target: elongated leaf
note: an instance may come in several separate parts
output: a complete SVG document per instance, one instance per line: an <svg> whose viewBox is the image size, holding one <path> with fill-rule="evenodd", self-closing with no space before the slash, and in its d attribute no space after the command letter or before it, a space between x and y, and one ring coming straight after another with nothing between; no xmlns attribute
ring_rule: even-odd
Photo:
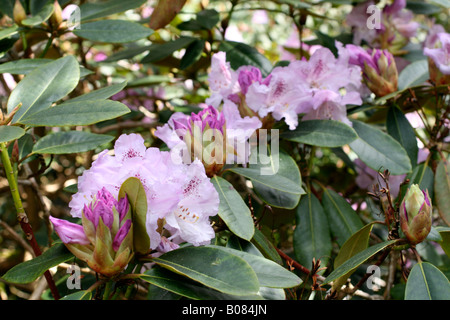
<svg viewBox="0 0 450 320"><path fill-rule="evenodd" d="M450 166L448 162L440 161L436 169L436 172L434 184L434 188L436 203L440 216L444 220L446 224L450 226Z"/></svg>
<svg viewBox="0 0 450 320"><path fill-rule="evenodd" d="M192 43L197 39L190 37L183 36L179 38L162 44L155 44L149 47L150 51L148 55L144 57L141 61L143 63L149 63L158 61L171 55L176 51L186 47Z"/></svg>
<svg viewBox="0 0 450 320"><path fill-rule="evenodd" d="M88 125L115 118L130 112L127 106L117 101L105 100L91 100L73 101L69 100L69 101L51 108L40 111L22 119L21 123L32 126L51 126L55 127L62 126Z"/></svg>
<svg viewBox="0 0 450 320"><path fill-rule="evenodd" d="M33 282L35 280L45 273L45 271L66 261L73 258L73 255L66 248L63 244L56 244L35 258L17 265L10 269L7 273L3 275L2 279L8 282L21 284Z"/></svg>
<svg viewBox="0 0 450 320"><path fill-rule="evenodd" d="M11 61L4 63L0 65L0 73L4 73L19 74L27 75L28 74L38 67L56 60L51 59L41 58L35 58L33 59L23 59ZM89 70L80 65L80 78L93 72Z"/></svg>
<svg viewBox="0 0 450 320"><path fill-rule="evenodd" d="M20 28L16 25L14 25L14 26L6 28L0 30L0 40L4 39L5 38L9 37L18 33L18 28Z"/></svg>
<svg viewBox="0 0 450 320"><path fill-rule="evenodd" d="M149 27L155 30L162 28L171 22L182 8L186 2L186 0L170 0L172 1L159 0L157 5L151 15L149 23Z"/></svg>
<svg viewBox="0 0 450 320"><path fill-rule="evenodd" d="M261 54L254 48L247 45L243 43L230 41L222 41L219 47L219 51L223 51L226 52L226 59L230 62L230 66L235 70L244 65L251 65L259 68L261 72L264 77L268 75L272 69L272 66L270 62L266 57Z"/></svg>
<svg viewBox="0 0 450 320"><path fill-rule="evenodd" d="M337 242L341 247L349 237L363 227L362 221L361 220L348 202L337 193L331 189L325 188L322 199L322 204L329 222L331 232L336 239Z"/></svg>
<svg viewBox="0 0 450 320"><path fill-rule="evenodd" d="M115 84L99 89L90 92L79 96L69 100L68 102L82 101L93 100L105 99L109 98L115 94L119 92L126 86L127 82L123 80L123 82Z"/></svg>
<svg viewBox="0 0 450 320"><path fill-rule="evenodd" d="M154 267L144 273L140 278L145 281L165 290L190 299L197 300L261 300L261 296L254 294L247 296L241 296L229 295L207 287L175 273L160 267Z"/></svg>
<svg viewBox="0 0 450 320"><path fill-rule="evenodd" d="M379 252L398 241L398 240L392 240L380 243L370 247L354 255L349 259L343 263L329 274L324 281L323 284L327 284L341 277L346 275L348 273L353 271L367 260Z"/></svg>
<svg viewBox="0 0 450 320"><path fill-rule="evenodd" d="M363 227L355 233L342 245L340 250L334 262L334 269L337 268L356 254L366 249L367 249L371 231L373 227L373 222ZM355 269L348 271L348 273L333 281L333 290L339 290L343 284L344 285Z"/></svg>
<svg viewBox="0 0 450 320"><path fill-rule="evenodd" d="M353 150L363 162L374 170L387 169L394 175L400 175L412 171L411 162L405 150L397 141L387 134L372 126L359 121L353 120L353 126L359 137L358 139L350 143L350 146Z"/></svg>
<svg viewBox="0 0 450 320"><path fill-rule="evenodd" d="M450 300L450 284L447 278L440 270L430 263L426 262L418 262L412 269L408 277L405 292L405 300Z"/></svg>
<svg viewBox="0 0 450 320"><path fill-rule="evenodd" d="M147 205L147 199L145 191L141 182L138 178L130 177L122 185L119 191L119 199L127 197L131 206L133 221L133 228L134 248L137 253L146 254L150 247L150 239L146 229Z"/></svg>
<svg viewBox="0 0 450 320"><path fill-rule="evenodd" d="M441 239L439 242L439 243L443 250L450 259L450 227L438 227L436 228L440 235Z"/></svg>
<svg viewBox="0 0 450 320"><path fill-rule="evenodd" d="M250 210L239 194L229 182L222 178L214 175L212 182L219 195L220 201L218 214L232 232L236 235L244 239L249 240L253 237L254 231L254 225Z"/></svg>
<svg viewBox="0 0 450 320"><path fill-rule="evenodd" d="M23 103L13 118L13 123L20 122L21 119L28 115L50 107L52 103L62 98L72 91L77 85L80 75L80 71L78 63L73 56L67 56L59 59L36 68L23 79L18 84L12 92L7 103L8 112L11 112L19 103Z"/></svg>
<svg viewBox="0 0 450 320"><path fill-rule="evenodd" d="M69 294L61 298L60 300L91 300L92 296L92 292L90 292L85 290L81 290L74 293Z"/></svg>
<svg viewBox="0 0 450 320"><path fill-rule="evenodd" d="M429 77L428 64L428 60L422 60L416 61L412 63L405 67L399 75L398 82L398 90L402 90L418 85L423 84Z"/></svg>
<svg viewBox="0 0 450 320"><path fill-rule="evenodd" d="M281 134L282 138L292 141L322 147L339 147L348 144L358 138L356 132L349 126L338 121L328 120L311 120L307 121L302 121L300 125L294 130L285 132Z"/></svg>
<svg viewBox="0 0 450 320"><path fill-rule="evenodd" d="M258 279L255 273L247 262L241 258L219 249L208 247L183 247L164 254L158 258L151 259L157 264L172 271L185 276L206 286L227 294L238 295L253 295L257 293L259 289L259 284Z"/></svg>
<svg viewBox="0 0 450 320"><path fill-rule="evenodd" d="M260 286L275 288L289 288L297 286L301 284L302 280L293 273L276 263L261 256L259 256L249 253L225 247L208 245L208 247L224 250L245 260L252 268L255 272L258 278Z"/></svg>
<svg viewBox="0 0 450 320"><path fill-rule="evenodd" d="M24 25L29 26L33 26L41 24L49 19L52 14L54 10L54 6L53 2L45 5L41 8L41 10L31 17L25 19L20 22Z"/></svg>
<svg viewBox="0 0 450 320"><path fill-rule="evenodd" d="M296 227L294 231L294 251L299 263L306 266L310 266L312 262L313 258L322 260L322 265L326 265L331 252L332 246L328 221L327 218L319 201L312 193L307 193L301 200L296 212Z"/></svg>
<svg viewBox="0 0 450 320"><path fill-rule="evenodd" d="M129 0L125 1L121 0L107 0L109 1L93 2L84 3L84 4L80 6L81 20L85 21L105 17L116 13L120 13L132 9L137 8L146 2L146 0Z"/></svg>
<svg viewBox="0 0 450 320"><path fill-rule="evenodd" d="M20 127L0 125L0 143L7 142L18 139L24 135L25 134L25 130Z"/></svg>
<svg viewBox="0 0 450 320"><path fill-rule="evenodd" d="M420 186L418 187L423 190L427 189L430 197L433 198L434 192L434 175L432 169L429 167L428 162L424 162L424 163L417 165L412 172L405 177L410 180L408 184L401 187L401 200L406 193L408 188L410 188L412 184L416 184Z"/></svg>
<svg viewBox="0 0 450 320"><path fill-rule="evenodd" d="M417 142L414 130L409 122L400 109L396 106L391 106L388 111L386 127L387 127L387 132L404 147L410 159L412 165L414 168L417 162L418 148Z"/></svg>
<svg viewBox="0 0 450 320"><path fill-rule="evenodd" d="M187 68L197 61L201 56L202 53L205 45L205 41L203 40L195 40L194 42L189 45L186 49L186 51L182 58L180 62L180 69L183 70Z"/></svg>
<svg viewBox="0 0 450 320"><path fill-rule="evenodd" d="M65 132L59 132L47 135L37 141L33 149L33 153L48 154L58 154L75 153L88 151L113 140L113 136L97 134L81 131L69 131Z"/></svg>
<svg viewBox="0 0 450 320"><path fill-rule="evenodd" d="M80 37L93 41L112 43L122 43L135 41L150 36L153 32L153 30L134 22L122 20L101 20L82 24L80 29L74 29L73 33Z"/></svg>
<svg viewBox="0 0 450 320"><path fill-rule="evenodd" d="M276 250L274 246L264 235L260 230L256 229L253 237L251 241L265 257L279 264L282 264L283 262L281 258Z"/></svg>

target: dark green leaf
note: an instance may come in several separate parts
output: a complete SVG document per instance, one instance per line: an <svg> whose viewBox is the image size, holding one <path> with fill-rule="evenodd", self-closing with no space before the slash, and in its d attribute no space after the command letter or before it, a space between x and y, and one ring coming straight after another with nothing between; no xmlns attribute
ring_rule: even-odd
<svg viewBox="0 0 450 320"><path fill-rule="evenodd" d="M92 100L74 101L70 100L62 104L40 111L22 119L20 123L32 126L51 126L55 127L62 126L67 126L88 125L111 119L116 118L130 112L127 106L117 101L105 100Z"/></svg>
<svg viewBox="0 0 450 320"><path fill-rule="evenodd" d="M403 113L398 107L394 105L389 108L388 112L386 125L387 131L391 136L401 144L406 151L410 159L412 165L414 168L417 162L418 148L417 142L414 130L409 122Z"/></svg>
<svg viewBox="0 0 450 320"><path fill-rule="evenodd" d="M121 91L126 86L127 82L123 80L123 82L115 84L102 88L98 89L71 99L66 102L82 101L91 100L106 99Z"/></svg>
<svg viewBox="0 0 450 320"><path fill-rule="evenodd" d="M0 125L0 143L7 142L18 139L24 135L25 134L25 130L20 127L12 126Z"/></svg>
<svg viewBox="0 0 450 320"><path fill-rule="evenodd" d="M359 121L353 120L353 126L359 137L358 139L349 144L352 149L364 163L374 170L387 169L394 175L400 175L411 171L411 162L405 150L397 141L387 134L372 126Z"/></svg>
<svg viewBox="0 0 450 320"><path fill-rule="evenodd" d="M338 121L328 120L310 120L308 121L302 121L298 127L294 130L285 132L281 134L282 138L292 141L316 146L323 147L339 147L348 144L358 138L356 132L349 126Z"/></svg>
<svg viewBox="0 0 450 320"><path fill-rule="evenodd" d="M163 44L155 44L149 47L150 51L148 55L144 57L141 61L143 63L149 63L158 61L171 55L176 51L186 47L196 40L195 38L191 37L187 37L183 36L175 40L170 41Z"/></svg>
<svg viewBox="0 0 450 320"><path fill-rule="evenodd" d="M189 45L186 49L186 51L182 58L180 62L180 69L183 70L187 68L197 61L200 58L204 48L205 42L204 40L195 40L194 42Z"/></svg>
<svg viewBox="0 0 450 320"><path fill-rule="evenodd" d="M300 199L300 203L296 211L296 226L293 237L295 255L299 263L305 266L310 266L314 257L316 260L321 259L322 265L326 265L330 255L332 247L329 226L326 215L318 199L312 194L312 193L308 193Z"/></svg>
<svg viewBox="0 0 450 320"><path fill-rule="evenodd" d="M256 49L243 43L230 41L222 41L219 47L219 51L223 51L226 52L226 58L230 63L231 68L237 70L241 66L247 65L251 65L259 68L261 72L264 77L268 75L272 69L272 65L268 59L257 51Z"/></svg>
<svg viewBox="0 0 450 320"><path fill-rule="evenodd" d="M30 114L38 112L51 106L51 104L64 97L76 87L80 76L80 70L77 60L72 56L67 56L45 64L36 68L20 81L11 94L7 104L8 112L11 112L19 103L23 103L13 118L13 123L20 122L21 119Z"/></svg>
<svg viewBox="0 0 450 320"><path fill-rule="evenodd" d="M436 169L436 173L434 183L434 190L436 202L436 206L442 219L443 219L448 226L450 226L450 166L448 163L441 160L438 164Z"/></svg>
<svg viewBox="0 0 450 320"><path fill-rule="evenodd" d="M405 292L405 300L450 300L450 283L446 276L437 268L433 265L427 262L418 262L412 269L407 280Z"/></svg>
<svg viewBox="0 0 450 320"><path fill-rule="evenodd" d="M2 278L4 281L23 284L32 282L44 274L45 271L66 261L73 258L73 255L66 248L63 244L56 244L37 257L33 259L19 264L10 269Z"/></svg>
<svg viewBox="0 0 450 320"><path fill-rule="evenodd" d="M92 292L84 290L81 290L74 293L69 294L61 298L60 300L91 300L92 296Z"/></svg>
<svg viewBox="0 0 450 320"><path fill-rule="evenodd" d="M185 276L206 286L227 294L236 295L255 295L259 290L259 284L258 279L255 273L247 262L241 258L219 249L208 247L185 247L165 253L158 258L151 259L159 265L172 271Z"/></svg>
<svg viewBox="0 0 450 320"><path fill-rule="evenodd" d="M218 192L220 200L218 214L232 232L236 235L244 239L249 240L253 237L254 231L254 225L250 210L239 194L228 181L218 176L213 176L212 182Z"/></svg>
<svg viewBox="0 0 450 320"><path fill-rule="evenodd" d="M88 151L107 143L114 139L113 136L97 134L81 131L68 131L66 132L59 132L47 135L37 141L33 149L33 153L48 154L57 154L76 153Z"/></svg>
<svg viewBox="0 0 450 320"><path fill-rule="evenodd" d="M279 264L282 264L283 262L281 258L276 250L274 246L264 235L260 230L256 229L253 237L251 241L265 257Z"/></svg>
<svg viewBox="0 0 450 320"><path fill-rule="evenodd" d="M54 10L54 6L53 2L49 3L48 3L41 8L41 10L31 17L25 18L27 19L22 20L21 24L28 26L33 26L41 24L49 19L52 14Z"/></svg>
<svg viewBox="0 0 450 320"><path fill-rule="evenodd" d="M135 41L150 36L153 32L153 30L134 22L122 20L101 20L82 24L80 29L74 29L73 33L82 38L93 41L112 43L122 43Z"/></svg>
<svg viewBox="0 0 450 320"><path fill-rule="evenodd" d="M147 1L145 0L129 0L125 1L121 0L107 0L109 1L91 2L85 3L80 6L81 20L85 21L105 17L116 13L120 13L125 11L139 7Z"/></svg>

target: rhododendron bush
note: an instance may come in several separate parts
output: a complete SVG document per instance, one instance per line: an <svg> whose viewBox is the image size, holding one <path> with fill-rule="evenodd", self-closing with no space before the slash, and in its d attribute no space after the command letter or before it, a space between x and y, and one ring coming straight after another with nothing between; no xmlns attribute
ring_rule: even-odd
<svg viewBox="0 0 450 320"><path fill-rule="evenodd" d="M408 1L404 0L356 1L273 0L269 1L145 0L5 0L0 3L0 280L1 300L359 300L450 300L450 138L450 41L448 0Z"/></svg>

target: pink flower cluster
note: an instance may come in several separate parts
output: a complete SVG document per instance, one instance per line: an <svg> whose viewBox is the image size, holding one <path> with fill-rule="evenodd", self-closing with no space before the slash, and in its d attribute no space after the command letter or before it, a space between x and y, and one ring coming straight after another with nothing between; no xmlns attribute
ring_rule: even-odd
<svg viewBox="0 0 450 320"><path fill-rule="evenodd" d="M104 150L93 163L91 168L83 172L78 181L78 191L73 197L69 204L72 216L81 218L83 210L94 198L98 191L104 189L117 199L122 182L131 177L139 178L147 194L148 210L146 220L146 227L151 243L151 249L163 252L177 248L179 243L188 242L194 245L208 244L215 234L208 217L216 215L218 211L219 199L217 192L207 176L203 165L197 160L188 165L174 163L171 159L170 153L161 151L157 148L146 148L142 137L137 134L123 134L117 140L114 147L114 155L110 155L108 150Z"/></svg>
<svg viewBox="0 0 450 320"><path fill-rule="evenodd" d="M362 101L359 90L361 85L361 69L349 63L349 56L340 43L335 43L339 49L339 55L337 59L328 48L321 47L314 52L309 60L297 60L284 67L275 67L267 77L263 78L259 69L252 66L242 66L236 70L232 70L224 52L219 52L213 55L209 80L211 95L205 102L219 109L221 104L236 104L241 115L251 115L259 117L265 125L268 116L278 121L283 119L292 131L297 127L299 115L303 115L303 120L318 119L332 119L351 124L347 117L346 104L360 105Z"/></svg>

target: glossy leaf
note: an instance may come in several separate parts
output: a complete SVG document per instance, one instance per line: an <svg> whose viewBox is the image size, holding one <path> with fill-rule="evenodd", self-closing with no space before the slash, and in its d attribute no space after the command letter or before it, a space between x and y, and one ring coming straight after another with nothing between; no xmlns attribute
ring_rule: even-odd
<svg viewBox="0 0 450 320"><path fill-rule="evenodd" d="M417 140L415 135L414 130L408 120L400 109L396 106L391 106L388 111L386 125L387 131L391 136L401 144L406 151L410 159L411 163L414 168L417 162L418 149Z"/></svg>
<svg viewBox="0 0 450 320"><path fill-rule="evenodd" d="M346 200L333 190L324 187L324 191L322 201L323 208L327 216L329 222L330 230L339 245L342 246L346 240L363 227L362 221L357 214Z"/></svg>
<svg viewBox="0 0 450 320"><path fill-rule="evenodd" d="M450 300L450 284L447 278L440 270L430 263L426 262L418 262L412 269L407 280L405 292L405 300Z"/></svg>
<svg viewBox="0 0 450 320"><path fill-rule="evenodd" d="M274 246L264 235L260 230L256 229L253 237L251 241L265 257L279 264L282 264L283 262L281 258L276 250Z"/></svg>
<svg viewBox="0 0 450 320"><path fill-rule="evenodd" d="M52 59L40 58L35 58L33 59L23 59L11 61L4 63L0 64L0 73L4 73L19 74L27 75L35 69L47 63L56 61ZM87 69L80 65L80 77L84 76L91 73L91 71Z"/></svg>
<svg viewBox="0 0 450 320"><path fill-rule="evenodd" d="M95 100L73 101L69 100L69 101L51 108L43 110L21 120L21 123L31 126L54 126L52 127L66 126L89 125L103 121L116 118L130 112L127 106L117 101L105 100Z"/></svg>
<svg viewBox="0 0 450 320"><path fill-rule="evenodd" d="M212 9L206 9L208 10L203 10L197 13L196 18L192 20L183 22L176 26L181 30L188 30L192 31L205 30L209 30L213 28L220 20L219 14L216 10Z"/></svg>
<svg viewBox="0 0 450 320"><path fill-rule="evenodd" d="M203 40L195 40L194 42L189 45L186 49L186 51L182 58L180 62L180 69L183 70L187 68L199 60L203 51L205 45L205 41Z"/></svg>
<svg viewBox="0 0 450 320"><path fill-rule="evenodd" d="M158 258L151 259L159 265L172 271L185 276L206 286L227 294L236 295L253 295L257 293L259 289L259 284L258 279L255 273L247 262L241 258L219 249L208 247L185 247L165 253Z"/></svg>
<svg viewBox="0 0 450 320"><path fill-rule="evenodd" d="M388 169L392 175L398 175L411 172L411 162L405 150L397 141L387 134L372 126L359 121L353 120L353 126L359 137L358 139L350 143L351 148L365 164L376 171L380 170Z"/></svg>
<svg viewBox="0 0 450 320"><path fill-rule="evenodd" d="M423 84L427 80L429 79L428 62L425 58L422 60L416 61L410 64L403 69L399 75L398 82L398 89L403 90L414 86Z"/></svg>
<svg viewBox="0 0 450 320"><path fill-rule="evenodd" d="M219 195L220 201L218 214L232 232L236 235L244 239L249 240L253 237L254 231L254 225L250 210L240 195L228 181L215 175L211 180Z"/></svg>
<svg viewBox="0 0 450 320"><path fill-rule="evenodd" d="M379 243L357 253L343 263L329 274L324 281L323 284L327 284L341 277L346 275L348 273L353 271L362 264L376 254L399 240L391 240L385 242Z"/></svg>
<svg viewBox="0 0 450 320"><path fill-rule="evenodd" d="M113 136L97 134L81 131L68 131L66 132L59 132L46 135L36 142L33 149L33 153L48 154L55 154L76 153L88 151L114 140Z"/></svg>
<svg viewBox="0 0 450 320"><path fill-rule="evenodd" d="M341 122L332 120L310 120L306 121L302 121L296 129L291 131L286 131L280 135L283 138L291 141L322 147L339 147L348 144L358 138L356 132L349 126Z"/></svg>
<svg viewBox="0 0 450 320"><path fill-rule="evenodd" d="M440 216L445 222L446 224L450 226L450 166L448 162L440 161L436 169L436 173L434 183L434 189L436 204L435 204L438 209Z"/></svg>
<svg viewBox="0 0 450 320"><path fill-rule="evenodd" d="M305 266L310 266L314 257L316 260L321 259L322 266L326 265L331 252L332 246L328 221L325 213L318 199L311 193L308 193L300 199L300 203L296 210L296 226L293 237L295 255L299 263Z"/></svg>
<svg viewBox="0 0 450 320"><path fill-rule="evenodd" d="M73 30L73 33L82 38L93 41L111 43L122 43L134 41L150 36L153 32L153 30L134 22L122 20L101 20L82 24L81 28Z"/></svg>
<svg viewBox="0 0 450 320"><path fill-rule="evenodd" d="M123 90L127 83L128 82L124 81L123 82L115 84L95 90L71 99L66 102L84 101L89 100L93 100L106 99Z"/></svg>
<svg viewBox="0 0 450 320"><path fill-rule="evenodd" d="M33 282L42 275L49 269L73 258L72 254L62 243L54 245L37 257L31 260L26 261L15 266L6 272L2 277L3 280L8 282L22 284Z"/></svg>
<svg viewBox="0 0 450 320"><path fill-rule="evenodd" d="M7 142L18 139L24 135L25 134L25 130L23 128L15 126L12 126L0 125L0 143Z"/></svg>
<svg viewBox="0 0 450 320"><path fill-rule="evenodd" d="M18 33L19 26L15 25L14 26L6 28L0 30L0 40L2 40Z"/></svg>
<svg viewBox="0 0 450 320"><path fill-rule="evenodd" d="M146 227L147 207L147 199L145 191L141 182L138 178L130 177L122 185L119 191L119 199L127 197L130 204L133 220L133 228L134 250L140 254L146 254L150 247L150 239L148 235Z"/></svg>
<svg viewBox="0 0 450 320"><path fill-rule="evenodd" d="M121 0L107 0L109 1L93 2L87 2L80 6L81 20L84 21L91 20L108 16L116 13L120 13L128 10L140 7L142 4L146 3L146 0L129 0L125 1Z"/></svg>
<svg viewBox="0 0 450 320"><path fill-rule="evenodd" d="M25 18L27 19L22 20L21 24L28 26L35 26L41 24L49 19L52 14L54 10L54 6L53 2L49 3L48 3L41 8L41 10L31 17Z"/></svg>
<svg viewBox="0 0 450 320"><path fill-rule="evenodd" d="M340 250L334 261L334 269L337 268L356 254L366 249L367 249L371 231L373 227L373 222L363 227L358 231L356 232L342 245ZM353 269L346 274L333 281L333 290L339 290L343 284L344 285L355 269Z"/></svg>
<svg viewBox="0 0 450 320"><path fill-rule="evenodd" d="M247 45L243 43L231 41L222 41L219 47L219 51L223 51L226 52L226 58L230 63L231 68L237 70L241 66L247 65L251 65L259 68L261 72L264 77L268 75L272 69L272 65L268 59L257 51L256 49Z"/></svg>
<svg viewBox="0 0 450 320"><path fill-rule="evenodd" d="M260 197L265 202L272 206L292 209L296 207L300 199L301 195L305 193L301 185L302 184L301 177L298 167L294 160L285 152L281 150L276 154L271 154L263 158L255 148L251 155L249 168L239 168L241 167L231 168L230 170L251 180L255 191Z"/></svg>
<svg viewBox="0 0 450 320"><path fill-rule="evenodd" d="M143 63L150 63L158 61L171 55L175 52L186 47L196 40L196 38L183 36L179 38L162 44L155 44L149 47L149 54L140 61Z"/></svg>
<svg viewBox="0 0 450 320"><path fill-rule="evenodd" d="M249 253L225 247L211 245L210 247L225 251L238 256L246 261L252 268L255 272L258 278L260 286L275 288L289 288L297 286L301 284L302 280L293 273L276 263L261 256L259 256Z"/></svg>
<svg viewBox="0 0 450 320"><path fill-rule="evenodd" d="M67 56L43 65L36 68L20 81L12 92L7 103L8 112L11 112L19 103L23 103L13 118L13 123L19 122L24 117L50 107L52 103L56 102L71 92L77 85L80 75L80 70L77 60L72 56Z"/></svg>

